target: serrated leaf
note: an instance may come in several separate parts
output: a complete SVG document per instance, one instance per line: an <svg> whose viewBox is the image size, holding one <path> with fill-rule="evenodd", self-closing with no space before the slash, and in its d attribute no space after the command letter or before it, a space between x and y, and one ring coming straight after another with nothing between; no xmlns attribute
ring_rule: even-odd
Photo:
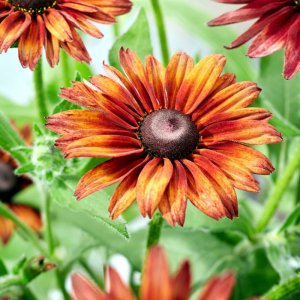
<svg viewBox="0 0 300 300"><path fill-rule="evenodd" d="M109 217L107 210L108 205L109 197L105 191L101 191L96 193L89 196L83 200L77 201L73 194L75 189L75 183L71 181L67 181L57 178L50 187L51 193L54 199L62 206L77 212L81 211L87 213L96 220L106 225L109 229L114 231L118 233L126 239L129 239L129 234L124 223L118 220L112 221ZM84 226L84 224L81 225Z"/></svg>
<svg viewBox="0 0 300 300"><path fill-rule="evenodd" d="M7 152L11 153L11 149L16 148L21 146L25 146L24 140L21 137L18 133L11 125L7 118L0 112L0 147L7 151ZM26 163L26 156L20 151L15 151L14 156L20 163Z"/></svg>
<svg viewBox="0 0 300 300"><path fill-rule="evenodd" d="M129 29L129 30L116 40L109 53L109 61L111 65L119 69L120 69L119 56L119 51L121 47L129 48L135 52L142 60L148 55L152 54L152 48L148 21L144 10L142 9L133 25Z"/></svg>

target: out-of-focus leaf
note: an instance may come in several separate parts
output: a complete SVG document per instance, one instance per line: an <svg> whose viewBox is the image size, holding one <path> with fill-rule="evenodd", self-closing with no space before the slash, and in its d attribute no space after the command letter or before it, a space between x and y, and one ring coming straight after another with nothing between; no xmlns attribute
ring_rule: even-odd
<svg viewBox="0 0 300 300"><path fill-rule="evenodd" d="M121 47L129 48L135 52L142 60L148 55L152 54L152 48L150 36L149 27L146 15L143 9L142 9L133 25L129 29L129 30L116 40L109 53L109 60L111 65L119 69L120 69L119 56L119 51Z"/></svg>
<svg viewBox="0 0 300 300"><path fill-rule="evenodd" d="M20 136L16 130L14 130L7 118L0 112L0 147L7 151L11 153L14 148L25 146L23 139ZM14 157L21 163L26 163L26 156L20 151L15 151L14 153Z"/></svg>
<svg viewBox="0 0 300 300"><path fill-rule="evenodd" d="M54 114L64 111L76 109L81 109L81 107L66 100L62 100L61 102L57 104L54 108L53 113Z"/></svg>
<svg viewBox="0 0 300 300"><path fill-rule="evenodd" d="M297 222L298 219L299 221L300 213L300 205L297 205L295 208L280 227L278 231L278 233L280 233L284 231L289 227Z"/></svg>
<svg viewBox="0 0 300 300"><path fill-rule="evenodd" d="M2 260L0 258L0 276L6 275L7 273L6 267L5 266Z"/></svg>
<svg viewBox="0 0 300 300"><path fill-rule="evenodd" d="M107 225L108 228L117 232L126 239L129 239L129 234L124 223L120 221L113 221L109 218L107 210L108 206L109 197L106 191L101 191L91 195L84 199L78 202L73 195L75 188L74 182L69 181L67 182L64 180L57 178L50 187L53 198L62 206L72 210L84 212L88 214L101 223ZM84 226L84 224L81 225Z"/></svg>

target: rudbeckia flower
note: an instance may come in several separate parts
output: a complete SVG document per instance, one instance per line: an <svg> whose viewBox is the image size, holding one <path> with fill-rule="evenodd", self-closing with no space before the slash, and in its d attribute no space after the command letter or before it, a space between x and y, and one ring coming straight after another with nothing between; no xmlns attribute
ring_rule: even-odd
<svg viewBox="0 0 300 300"><path fill-rule="evenodd" d="M238 215L238 206L234 188L255 192L259 192L259 184L251 174L270 174L274 169L269 160L258 151L245 145L258 144L277 143L281 141L280 134L268 122L272 113L260 108L248 107L259 95L260 89L252 82L235 82L235 75L228 73L221 75L226 59L221 55L209 55L194 65L193 59L184 53L178 53L173 56L166 69L152 56L146 57L146 67L131 50L120 49L120 61L125 74L110 66L105 66L109 76L98 75L91 78L90 82L74 82L72 87L62 89L61 97L84 107L88 110L69 110L49 117L47 127L62 136L56 142L56 146L61 149L67 158L80 157L103 157L112 159L98 165L82 177L74 194L80 199L117 182L121 182L112 196L109 209L112 218L116 218L132 204L136 198L142 215L151 217L157 208L171 225L184 224L187 198L199 209L212 218L217 219L224 217L232 218Z"/></svg>
<svg viewBox="0 0 300 300"><path fill-rule="evenodd" d="M15 195L19 192L23 190L32 184L31 180L25 176L15 176L14 171L17 167L17 163L12 156L8 153L0 149L0 201L4 203L22 220L34 230L38 232L41 230L42 225L41 218L39 212L35 209L26 205L24 205L13 203L13 199ZM0 240L5 244L8 242L14 230L15 226L11 221L0 216ZM22 129L20 133L24 137L25 141L29 142L30 138L30 130L27 126Z"/></svg>
<svg viewBox="0 0 300 300"><path fill-rule="evenodd" d="M170 274L167 259L163 251L160 247L156 246L150 249L146 262L140 290L140 300L188 300L191 292L191 275L190 266L188 261L183 262L180 268L174 276ZM123 283L119 275L114 269L109 267L107 271L107 284L109 287L107 292L102 291L85 277L77 273L72 275L72 283L74 300L135 300L132 290ZM200 300L229 300L235 283L235 278L234 273L229 272L220 276L216 276L210 279L197 299Z"/></svg>
<svg viewBox="0 0 300 300"><path fill-rule="evenodd" d="M60 46L71 56L78 61L89 63L91 59L76 29L78 29L96 38L102 38L103 34L89 21L105 24L110 24L116 22L115 17L127 13L131 8L131 0L0 0L0 53L9 49L14 42L18 42L19 59L23 67L29 67L32 71L41 57L43 46L45 49L48 62L53 67L59 62Z"/></svg>
<svg viewBox="0 0 300 300"><path fill-rule="evenodd" d="M234 11L226 13L208 23L208 25L213 26L223 25L242 22L254 19L258 19L248 30L241 35L228 46L225 47L229 49L238 47L253 38L256 37L250 46L247 54L251 57L263 57L273 53L285 47L284 72L284 77L288 79L292 78L298 71L300 67L300 1L298 0L214 0L218 2L230 4L247 4L242 7Z"/></svg>

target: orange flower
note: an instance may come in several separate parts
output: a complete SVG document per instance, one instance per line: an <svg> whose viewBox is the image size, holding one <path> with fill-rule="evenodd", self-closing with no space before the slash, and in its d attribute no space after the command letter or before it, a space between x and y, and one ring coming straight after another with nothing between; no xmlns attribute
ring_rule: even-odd
<svg viewBox="0 0 300 300"><path fill-rule="evenodd" d="M140 291L140 300L185 300L189 299L191 288L191 274L189 262L184 261L174 277L170 274L167 259L163 251L160 247L156 246L151 248L147 258L141 286ZM73 294L74 300L135 300L134 295L130 288L125 285L116 271L109 267L108 270L108 278L109 291L105 293L83 276L77 273L73 274L72 279ZM234 273L230 272L223 275L211 278L207 283L197 300L229 300L233 288L235 283L235 278Z"/></svg>
<svg viewBox="0 0 300 300"><path fill-rule="evenodd" d="M9 49L14 42L18 42L19 59L23 67L29 67L32 71L41 57L43 47L45 47L47 59L49 63L52 67L58 63L59 59L60 46L71 56L78 61L84 61L89 63L91 59L75 27L90 35L97 38L102 38L103 34L89 20L100 23L107 24L115 23L115 17L127 13L131 8L131 0L0 0L0 53Z"/></svg>
<svg viewBox="0 0 300 300"><path fill-rule="evenodd" d="M109 210L112 218L116 218L137 199L138 204L142 215L152 217L157 207L171 225L184 224L187 198L199 209L212 218L218 219L225 216L232 218L238 215L238 206L234 188L255 192L259 192L259 184L251 174L269 174L274 170L270 161L258 151L246 146L246 144L258 144L277 143L281 141L280 134L267 122L271 117L271 113L261 108L247 107L259 96L260 90L253 82L235 82L235 76L230 73L221 75L226 59L221 55L209 55L195 65L192 58L183 53L175 53L166 69L152 56L146 57L146 68L132 51L120 49L120 61L126 76L111 66L105 66L111 77L101 75L95 76L88 82L75 82L72 88L63 88L61 96L70 101L86 107L90 110L71 110L48 117L48 128L63 136L56 141L56 146L61 149L67 158L78 157L106 157L112 159L97 166L82 177L75 192L79 200L94 192L121 181L111 199Z"/></svg>
<svg viewBox="0 0 300 300"><path fill-rule="evenodd" d="M35 231L39 232L42 226L41 218L38 211L26 205L16 204L12 203L14 196L19 192L23 190L32 184L31 180L25 176L16 176L13 171L17 168L17 164L11 155L1 149L0 150L0 201L6 203L9 208L21 219ZM0 238L5 245L8 242L14 230L15 226L11 221L0 216ZM30 142L31 130L26 126L19 131L26 142Z"/></svg>

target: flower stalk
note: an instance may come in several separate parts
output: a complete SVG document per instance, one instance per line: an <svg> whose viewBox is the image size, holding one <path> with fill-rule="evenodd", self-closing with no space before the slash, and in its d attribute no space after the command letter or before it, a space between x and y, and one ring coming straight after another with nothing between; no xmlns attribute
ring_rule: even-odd
<svg viewBox="0 0 300 300"><path fill-rule="evenodd" d="M151 0L151 4L153 9L156 23L160 41L161 49L163 60L164 65L167 65L169 60L169 49L167 39L165 24L159 0Z"/></svg>
<svg viewBox="0 0 300 300"><path fill-rule="evenodd" d="M36 98L39 117L41 123L45 123L45 119L48 115L48 113L46 103L46 97L44 87L42 64L41 58L35 68L33 76L34 77L34 81L35 93L36 93L35 98Z"/></svg>
<svg viewBox="0 0 300 300"><path fill-rule="evenodd" d="M299 170L300 166L300 149L299 149L289 163L283 174L277 181L275 188L266 203L262 214L257 226L257 232L261 232L266 228L273 216L276 211L284 193L287 189L288 185L289 185L294 174Z"/></svg>
<svg viewBox="0 0 300 300"><path fill-rule="evenodd" d="M160 237L163 224L163 219L160 213L156 212L158 213L155 213L150 223L149 228L148 236L147 241L147 248L148 250L153 246L157 244L158 244Z"/></svg>

